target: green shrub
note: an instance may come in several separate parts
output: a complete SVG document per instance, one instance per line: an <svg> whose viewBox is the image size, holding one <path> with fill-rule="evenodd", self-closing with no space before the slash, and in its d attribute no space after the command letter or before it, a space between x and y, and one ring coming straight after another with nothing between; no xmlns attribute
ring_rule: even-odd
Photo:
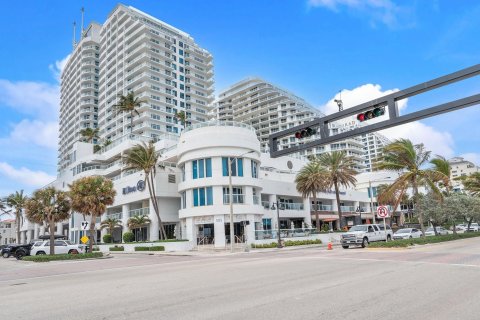
<svg viewBox="0 0 480 320"><path fill-rule="evenodd" d="M102 239L103 239L103 242L106 243L112 243L113 238L111 234L105 234Z"/></svg>
<svg viewBox="0 0 480 320"><path fill-rule="evenodd" d="M320 244L322 243L320 239L316 239L312 240L303 240L289 241L291 240L285 241L285 246L294 246L305 245Z"/></svg>
<svg viewBox="0 0 480 320"><path fill-rule="evenodd" d="M99 247L95 246L92 248L92 251L100 251Z"/></svg>
<svg viewBox="0 0 480 320"><path fill-rule="evenodd" d="M440 236L433 236L417 238L413 239L397 240L386 242L383 241L371 243L369 246L373 248L389 248L398 247L402 248L411 246L416 245L423 245L431 243L436 243L456 240L469 238L476 237L480 237L480 231L475 233L470 233L458 234L456 235L452 234Z"/></svg>
<svg viewBox="0 0 480 320"><path fill-rule="evenodd" d="M99 252L91 252L93 253L77 254L67 254L47 255L43 255L27 256L23 258L24 261L43 262L55 261L62 260L71 260L84 259L99 258L103 256L103 253Z"/></svg>
<svg viewBox="0 0 480 320"><path fill-rule="evenodd" d="M149 247L147 246L137 246L133 249L136 251L149 251Z"/></svg>
<svg viewBox="0 0 480 320"><path fill-rule="evenodd" d="M110 246L109 251L124 251L124 247L122 246L113 246L115 247L111 247Z"/></svg>
<svg viewBox="0 0 480 320"><path fill-rule="evenodd" d="M125 232L123 235L123 240L125 243L132 242L134 241L135 237L133 233L131 232Z"/></svg>
<svg viewBox="0 0 480 320"><path fill-rule="evenodd" d="M276 242L272 242L270 243L260 244L256 244L252 243L251 246L253 248L260 248L258 249L267 248L275 248L277 247L277 243Z"/></svg>
<svg viewBox="0 0 480 320"><path fill-rule="evenodd" d="M186 239L167 239L165 240L160 240L152 241L156 243L159 242L181 242L190 241Z"/></svg>
<svg viewBox="0 0 480 320"><path fill-rule="evenodd" d="M150 248L149 246L149 251L165 251L165 247L163 246L151 246Z"/></svg>

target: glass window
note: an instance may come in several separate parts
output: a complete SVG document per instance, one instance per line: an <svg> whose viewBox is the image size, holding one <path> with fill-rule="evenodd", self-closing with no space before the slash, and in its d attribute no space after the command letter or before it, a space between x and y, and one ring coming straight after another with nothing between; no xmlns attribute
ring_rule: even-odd
<svg viewBox="0 0 480 320"><path fill-rule="evenodd" d="M205 158L206 172L206 177L212 177L212 169L211 158L207 158L206 160Z"/></svg>
<svg viewBox="0 0 480 320"><path fill-rule="evenodd" d="M195 207L199 205L198 193L198 189L193 189L193 197L194 207Z"/></svg>
<svg viewBox="0 0 480 320"><path fill-rule="evenodd" d="M207 205L213 205L213 192L212 187L208 187L206 188L207 194Z"/></svg>
<svg viewBox="0 0 480 320"><path fill-rule="evenodd" d="M200 202L200 206L205 206L205 188L199 188L199 194Z"/></svg>
<svg viewBox="0 0 480 320"><path fill-rule="evenodd" d="M254 178L258 178L258 165L256 161L252 160L251 161L251 169L252 177Z"/></svg>
<svg viewBox="0 0 480 320"><path fill-rule="evenodd" d="M243 177L243 160L242 158L238 158L237 161L238 172L238 176Z"/></svg>
<svg viewBox="0 0 480 320"><path fill-rule="evenodd" d="M229 175L228 170L228 158L226 157L222 157L222 166L223 176L227 176Z"/></svg>
<svg viewBox="0 0 480 320"><path fill-rule="evenodd" d="M271 219L262 219L263 223L263 229L266 230L271 230L272 228Z"/></svg>
<svg viewBox="0 0 480 320"><path fill-rule="evenodd" d="M200 178L204 178L204 159L200 159L199 161L198 159L199 172L198 177Z"/></svg>
<svg viewBox="0 0 480 320"><path fill-rule="evenodd" d="M182 192L181 194L182 204L181 202L182 208L183 209L187 208L186 207L186 192Z"/></svg>
<svg viewBox="0 0 480 320"><path fill-rule="evenodd" d="M194 207L198 206L213 205L213 194L212 187L208 187L206 188L199 188L193 189L194 199Z"/></svg>
<svg viewBox="0 0 480 320"><path fill-rule="evenodd" d="M192 161L193 179L197 179L198 177L198 165L197 160L193 160L195 161Z"/></svg>
<svg viewBox="0 0 480 320"><path fill-rule="evenodd" d="M192 161L193 177L193 179L208 177L212 177L212 173L211 158L207 158L205 159L200 159Z"/></svg>
<svg viewBox="0 0 480 320"><path fill-rule="evenodd" d="M239 176L243 177L243 159L241 158L232 158L222 157L222 166L223 176L227 176L229 175L228 168L228 164L230 161L231 165L231 172L232 176ZM238 172L237 170L238 167Z"/></svg>

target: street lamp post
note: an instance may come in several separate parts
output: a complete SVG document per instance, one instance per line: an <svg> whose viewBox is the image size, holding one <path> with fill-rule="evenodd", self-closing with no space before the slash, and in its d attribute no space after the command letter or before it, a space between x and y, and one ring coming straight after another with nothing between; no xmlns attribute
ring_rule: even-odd
<svg viewBox="0 0 480 320"><path fill-rule="evenodd" d="M277 248L281 248L283 247L281 242L280 227L279 211L280 209L279 201L277 199L277 201L273 203L271 209L274 210L276 206L277 218Z"/></svg>
<svg viewBox="0 0 480 320"><path fill-rule="evenodd" d="M236 157L228 158L229 159L227 162L228 166L229 182L229 191L230 213L230 250L233 254L234 250L234 229L233 208L233 195L232 174L232 165L233 161L247 154L255 152L256 151L252 150ZM237 167L237 171L238 173L238 169Z"/></svg>

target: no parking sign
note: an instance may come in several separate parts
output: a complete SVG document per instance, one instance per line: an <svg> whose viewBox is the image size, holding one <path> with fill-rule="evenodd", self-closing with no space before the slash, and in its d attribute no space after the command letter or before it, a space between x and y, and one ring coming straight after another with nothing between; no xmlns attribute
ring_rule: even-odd
<svg viewBox="0 0 480 320"><path fill-rule="evenodd" d="M377 209L377 216L380 218L386 218L390 216L389 212L388 207L384 206L379 206Z"/></svg>

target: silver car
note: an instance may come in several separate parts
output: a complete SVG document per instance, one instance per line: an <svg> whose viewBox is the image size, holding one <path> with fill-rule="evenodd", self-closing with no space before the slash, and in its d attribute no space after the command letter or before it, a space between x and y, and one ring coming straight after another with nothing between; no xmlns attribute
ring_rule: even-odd
<svg viewBox="0 0 480 320"><path fill-rule="evenodd" d="M415 228L404 228L396 231L393 236L393 239L396 240L406 239L419 238L422 236L422 232L419 230Z"/></svg>
<svg viewBox="0 0 480 320"><path fill-rule="evenodd" d="M448 231L442 227L436 227L437 234L440 235L447 235L448 233ZM426 229L425 234L427 236L434 236L435 234L434 228L432 227L430 227Z"/></svg>

